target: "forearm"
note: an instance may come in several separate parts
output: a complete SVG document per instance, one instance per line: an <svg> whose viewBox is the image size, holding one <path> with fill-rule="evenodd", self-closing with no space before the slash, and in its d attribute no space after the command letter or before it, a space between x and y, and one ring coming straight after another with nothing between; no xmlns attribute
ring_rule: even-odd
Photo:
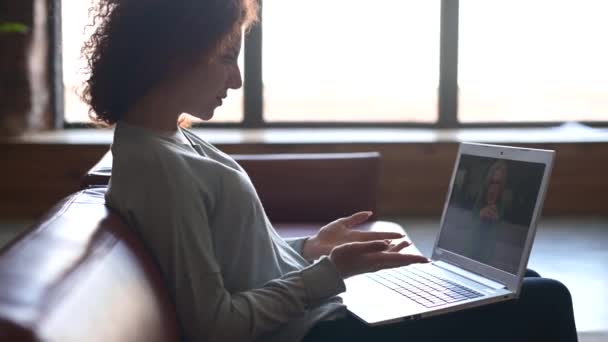
<svg viewBox="0 0 608 342"><path fill-rule="evenodd" d="M280 278L270 281L259 288L232 294L221 287L209 288L193 287L200 295L195 297L198 314L202 321L191 321L191 313L180 312L180 320L184 320L186 329L201 329L202 334L190 331L188 335L193 336L206 336L208 341L253 341L261 335L277 329L288 321L304 314L307 309L345 290L344 284L333 264L328 258L323 258L305 269L287 274Z"/></svg>

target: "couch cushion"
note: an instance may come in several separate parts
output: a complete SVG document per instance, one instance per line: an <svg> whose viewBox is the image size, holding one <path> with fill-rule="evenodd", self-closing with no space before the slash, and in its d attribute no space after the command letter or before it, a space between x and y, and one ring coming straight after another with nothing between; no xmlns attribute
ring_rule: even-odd
<svg viewBox="0 0 608 342"><path fill-rule="evenodd" d="M88 189L68 197L51 210L43 219L0 253L0 328L0 339L26 341L42 340L63 341L177 341L179 335L174 311L157 268L137 239L119 217L104 206L104 189Z"/></svg>

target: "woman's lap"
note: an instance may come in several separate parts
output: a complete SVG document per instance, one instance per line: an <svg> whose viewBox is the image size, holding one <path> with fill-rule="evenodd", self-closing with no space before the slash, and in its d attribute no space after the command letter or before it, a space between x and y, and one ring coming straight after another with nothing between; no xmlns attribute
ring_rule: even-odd
<svg viewBox="0 0 608 342"><path fill-rule="evenodd" d="M554 280L541 278L535 273L527 273L524 282L519 299L484 306L415 321L411 321L375 327L368 327L352 316L334 321L321 322L309 332L304 341L344 340L353 341L369 341L373 339L386 338L408 341L436 341L440 340L471 341L577 341L570 294L564 285Z"/></svg>

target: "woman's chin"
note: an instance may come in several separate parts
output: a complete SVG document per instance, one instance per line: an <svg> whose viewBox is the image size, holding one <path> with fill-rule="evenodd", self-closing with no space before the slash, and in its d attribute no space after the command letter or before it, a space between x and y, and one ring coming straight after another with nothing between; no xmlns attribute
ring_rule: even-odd
<svg viewBox="0 0 608 342"><path fill-rule="evenodd" d="M214 112L212 111L209 113L203 114L195 117L201 121L208 121L212 119L214 115Z"/></svg>
<svg viewBox="0 0 608 342"><path fill-rule="evenodd" d="M211 120L214 116L214 113L217 108L218 107L214 107L214 108L206 110L207 111L197 113L197 115L195 115L198 119L203 121L207 121Z"/></svg>
<svg viewBox="0 0 608 342"><path fill-rule="evenodd" d="M192 114L191 115L194 119L196 121L208 121L212 119L214 115L214 110L211 110L211 111Z"/></svg>

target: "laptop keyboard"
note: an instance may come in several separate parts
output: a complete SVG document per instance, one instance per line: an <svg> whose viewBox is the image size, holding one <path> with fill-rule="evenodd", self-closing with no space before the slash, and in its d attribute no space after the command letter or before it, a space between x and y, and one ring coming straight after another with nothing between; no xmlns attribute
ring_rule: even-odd
<svg viewBox="0 0 608 342"><path fill-rule="evenodd" d="M483 294L458 284L452 281L430 274L419 269L408 267L402 267L370 273L367 276L377 282L406 297L428 308L466 300L483 296Z"/></svg>

